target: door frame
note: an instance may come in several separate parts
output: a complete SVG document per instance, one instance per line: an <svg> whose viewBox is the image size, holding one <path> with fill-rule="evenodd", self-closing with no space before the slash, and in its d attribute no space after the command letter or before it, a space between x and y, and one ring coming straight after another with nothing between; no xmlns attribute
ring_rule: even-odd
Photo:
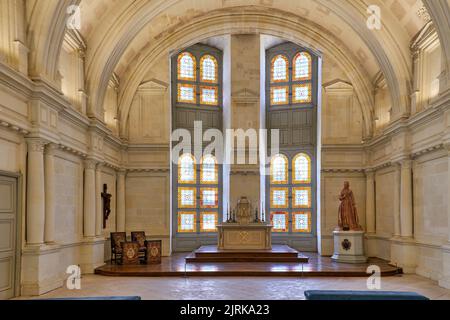
<svg viewBox="0 0 450 320"><path fill-rule="evenodd" d="M14 279L14 297L17 297L21 295L21 260L22 236L22 223L24 219L23 212L23 203L22 194L24 184L23 183L23 176L21 173L17 173L0 170L0 176L16 179L16 223L15 230L16 234L15 253Z"/></svg>

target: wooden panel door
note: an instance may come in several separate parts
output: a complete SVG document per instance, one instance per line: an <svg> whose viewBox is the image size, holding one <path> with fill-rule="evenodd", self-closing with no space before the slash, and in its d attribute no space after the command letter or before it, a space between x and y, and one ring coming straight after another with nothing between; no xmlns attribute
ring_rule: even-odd
<svg viewBox="0 0 450 320"><path fill-rule="evenodd" d="M0 299L8 299L14 297L15 280L15 270L16 238L17 204L17 183L15 178L12 178L0 176Z"/></svg>

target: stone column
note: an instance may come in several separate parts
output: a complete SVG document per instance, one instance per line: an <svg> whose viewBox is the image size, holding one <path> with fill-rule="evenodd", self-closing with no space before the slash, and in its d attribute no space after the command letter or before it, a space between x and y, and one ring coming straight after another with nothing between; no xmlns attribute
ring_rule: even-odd
<svg viewBox="0 0 450 320"><path fill-rule="evenodd" d="M401 162L401 177L400 200L400 207L401 237L406 238L413 238L413 219L412 196L412 161L408 159Z"/></svg>
<svg viewBox="0 0 450 320"><path fill-rule="evenodd" d="M102 164L98 164L96 168L95 177L95 190L96 212L96 236L102 236L103 224L102 201L101 195L102 191L102 170L103 166Z"/></svg>
<svg viewBox="0 0 450 320"><path fill-rule="evenodd" d="M442 246L442 270L443 270L441 279L439 279L439 285L446 288L450 289L450 228L448 228L448 242ZM447 158L448 166L447 181L450 182L450 142L446 147L448 154ZM447 206L447 212L448 226L450 226L450 206ZM450 191L447 191L448 199L450 196Z"/></svg>
<svg viewBox="0 0 450 320"><path fill-rule="evenodd" d="M95 180L95 171L97 163L93 160L86 160L85 163L84 186L84 237L95 237L96 231L96 226L95 228L96 220L96 213Z"/></svg>
<svg viewBox="0 0 450 320"><path fill-rule="evenodd" d="M373 170L367 170L366 173L366 229L367 233L372 234L376 234L376 227L375 204L375 174Z"/></svg>
<svg viewBox="0 0 450 320"><path fill-rule="evenodd" d="M43 155L45 143L39 139L31 139L27 141L28 145L28 159L27 182L27 233L27 244L35 245L44 244L45 213L45 191L44 168L44 157Z"/></svg>
<svg viewBox="0 0 450 320"><path fill-rule="evenodd" d="M45 228L44 239L46 243L53 243L55 240L55 179L55 162L54 158L57 147L55 144L48 144L45 149Z"/></svg>
<svg viewBox="0 0 450 320"><path fill-rule="evenodd" d="M125 195L126 171L124 170L119 170L117 176L117 221L116 230L119 232L125 232L126 222L126 210Z"/></svg>
<svg viewBox="0 0 450 320"><path fill-rule="evenodd" d="M393 202L394 208L394 237L400 237L401 235L401 221L400 214L401 216L400 209L401 206L400 201L401 177L401 172L399 163L395 163L393 164L395 171L394 192L393 197L394 195L394 204Z"/></svg>

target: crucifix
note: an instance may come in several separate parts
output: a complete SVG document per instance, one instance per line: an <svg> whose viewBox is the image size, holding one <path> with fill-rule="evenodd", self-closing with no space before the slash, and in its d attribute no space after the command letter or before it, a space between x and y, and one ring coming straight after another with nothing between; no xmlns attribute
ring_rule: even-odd
<svg viewBox="0 0 450 320"><path fill-rule="evenodd" d="M106 227L106 222L111 212L111 199L112 195L107 192L107 184L104 184L103 188L103 192L101 194L103 205L103 229L107 228Z"/></svg>

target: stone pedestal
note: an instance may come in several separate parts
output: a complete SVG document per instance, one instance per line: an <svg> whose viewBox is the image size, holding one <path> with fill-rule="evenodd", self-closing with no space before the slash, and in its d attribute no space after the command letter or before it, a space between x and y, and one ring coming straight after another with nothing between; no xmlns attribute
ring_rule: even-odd
<svg viewBox="0 0 450 320"><path fill-rule="evenodd" d="M331 259L337 262L350 263L367 263L367 258L364 254L364 231L333 231L334 241L334 254Z"/></svg>

